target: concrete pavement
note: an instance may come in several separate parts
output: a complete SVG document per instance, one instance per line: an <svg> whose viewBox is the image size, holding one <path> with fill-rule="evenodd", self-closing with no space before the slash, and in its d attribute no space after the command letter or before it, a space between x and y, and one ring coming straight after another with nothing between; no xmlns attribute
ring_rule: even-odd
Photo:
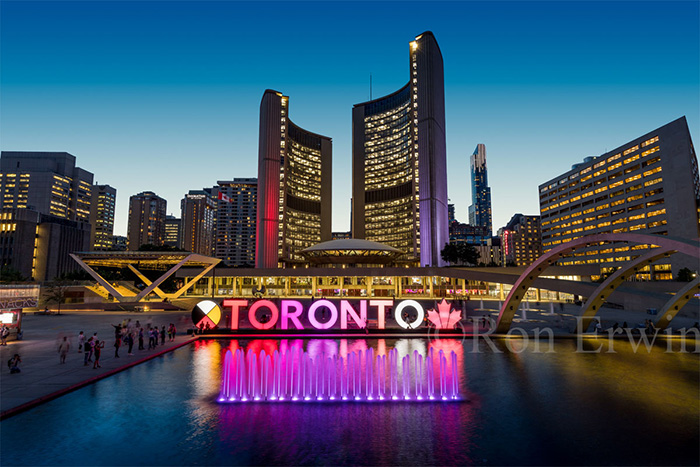
<svg viewBox="0 0 700 467"><path fill-rule="evenodd" d="M73 312L69 314L56 315L24 314L22 327L24 336L22 341L10 341L7 346L0 346L0 419L19 411L83 386L191 342L193 338L185 333L191 323L188 312L127 313L123 312ZM121 323L124 319L139 320L141 325L151 324L160 327L174 322L178 331L175 341L160 345L154 350L138 350L138 342L134 343L133 356L129 356L127 346L121 346L118 359L114 355L114 325ZM82 330L88 337L97 331L97 338L106 342L100 358L101 368L93 369L92 363L84 367L84 354L78 351L78 333ZM58 343L66 335L72 345L65 364L59 363ZM17 352L21 357L21 373L10 374L6 363ZM149 343L146 336L145 347Z"/></svg>

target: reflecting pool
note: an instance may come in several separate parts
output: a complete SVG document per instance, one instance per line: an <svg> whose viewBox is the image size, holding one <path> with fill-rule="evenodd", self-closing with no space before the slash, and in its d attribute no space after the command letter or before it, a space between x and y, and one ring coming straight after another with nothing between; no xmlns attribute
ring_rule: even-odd
<svg viewBox="0 0 700 467"><path fill-rule="evenodd" d="M202 340L6 420L0 423L1 465L327 465L350 464L375 465L698 465L700 430L699 377L698 354L682 352L678 343L635 349L629 343L615 342L614 353L582 353L574 340L557 340L551 348L521 341L496 341L494 347L478 341L399 339ZM372 356L389 355L394 348L399 356L455 351L460 393L459 401L415 403L401 401L385 402L300 401L291 403L219 403L224 354L239 349L268 355L300 347L313 358L342 357L372 348ZM599 342L584 345L583 350L597 349Z"/></svg>

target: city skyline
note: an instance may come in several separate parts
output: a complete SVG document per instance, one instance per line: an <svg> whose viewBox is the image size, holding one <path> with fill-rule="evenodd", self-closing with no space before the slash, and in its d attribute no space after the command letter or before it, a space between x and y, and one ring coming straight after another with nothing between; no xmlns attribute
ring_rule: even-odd
<svg viewBox="0 0 700 467"><path fill-rule="evenodd" d="M1 2L2 55L0 132L4 151L64 151L76 156L81 166L95 174L95 182L117 188L114 234L126 235L129 196L149 190L168 200L168 213L178 215L179 201L188 191L214 185L217 179L255 177L257 172L259 99L266 88L280 89L294 98L294 123L333 138L333 231L349 230L352 105L368 100L370 72L375 99L406 84L406 43L425 30L433 31L444 54L445 74L448 193L459 221L466 222L470 203L469 156L477 142L489 147L494 229L505 225L514 213L539 214L537 185L565 171L588 155L596 156L685 115L692 135L697 137L700 69L697 2L552 3L456 2L396 8L396 3L361 4L192 2ZM370 7L373 18L392 18L363 36L357 33L356 24L364 21ZM299 25L291 42L283 25L290 20ZM305 49L315 60L299 60L294 48ZM263 15L267 26L257 32Z"/></svg>

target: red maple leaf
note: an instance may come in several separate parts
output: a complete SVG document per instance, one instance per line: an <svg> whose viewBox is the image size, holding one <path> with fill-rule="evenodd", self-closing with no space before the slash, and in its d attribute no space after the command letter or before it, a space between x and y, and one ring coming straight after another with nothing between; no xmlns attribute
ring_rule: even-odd
<svg viewBox="0 0 700 467"><path fill-rule="evenodd" d="M439 311L437 312L433 309L428 311L428 319L434 324L437 329L453 329L457 322L461 321L461 311L455 311L451 309L451 305L444 299L437 306Z"/></svg>

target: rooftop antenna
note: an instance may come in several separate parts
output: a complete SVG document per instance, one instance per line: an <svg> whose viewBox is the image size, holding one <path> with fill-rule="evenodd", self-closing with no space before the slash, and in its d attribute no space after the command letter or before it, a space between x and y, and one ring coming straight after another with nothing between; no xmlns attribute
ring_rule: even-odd
<svg viewBox="0 0 700 467"><path fill-rule="evenodd" d="M370 88L369 86L370 94L370 99L369 99L371 102L372 98L372 75L370 72Z"/></svg>

